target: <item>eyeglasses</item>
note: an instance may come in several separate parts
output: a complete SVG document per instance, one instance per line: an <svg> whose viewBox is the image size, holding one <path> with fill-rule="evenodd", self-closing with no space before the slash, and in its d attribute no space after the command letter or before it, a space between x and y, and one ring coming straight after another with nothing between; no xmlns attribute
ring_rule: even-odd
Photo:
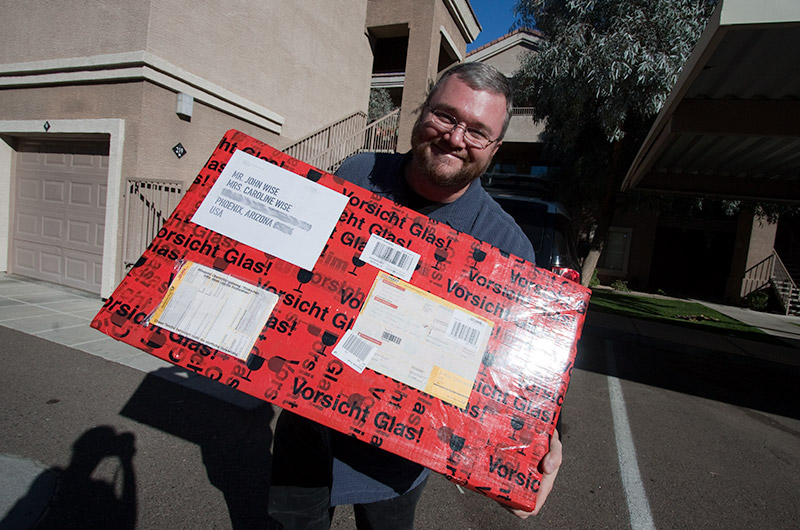
<svg viewBox="0 0 800 530"><path fill-rule="evenodd" d="M464 142L471 147L478 149L484 149L497 140L491 140L484 130L466 126L467 125L448 113L437 109L429 108L431 115L430 123L439 131L443 133L452 133L457 127L461 126L464 131Z"/></svg>

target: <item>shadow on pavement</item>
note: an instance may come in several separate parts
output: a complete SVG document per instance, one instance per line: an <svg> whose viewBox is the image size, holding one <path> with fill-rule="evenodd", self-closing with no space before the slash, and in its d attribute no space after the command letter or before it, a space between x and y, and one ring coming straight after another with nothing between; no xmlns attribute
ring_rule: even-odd
<svg viewBox="0 0 800 530"><path fill-rule="evenodd" d="M796 405L796 391L800 375L800 368L793 366L756 358L710 350L698 350L690 353L666 350L634 343L612 341L613 348L606 348L603 339L585 334L580 342L575 364L576 368L612 376L646 385L653 386L794 419L800 419L800 410ZM609 367L608 355L614 355L615 374Z"/></svg>
<svg viewBox="0 0 800 530"><path fill-rule="evenodd" d="M111 426L98 426L87 431L79 437L73 445L73 452L68 468L53 467L42 472L31 486L26 496L19 500L0 523L0 527L21 528L18 524L32 514L25 514L48 489L48 484L55 479L56 483L55 493L47 510L36 526L37 530L62 530L76 528L95 528L134 529L136 525L136 482L133 464L135 449L135 436L129 432L118 433ZM119 473L110 480L92 477L95 470L105 458L119 459Z"/></svg>
<svg viewBox="0 0 800 530"><path fill-rule="evenodd" d="M272 528L267 512L271 459L270 449L272 436L270 425L274 409L265 403L252 410L246 410L179 385L153 374L148 374L120 413L124 416L196 444L200 447L209 482L223 493L234 530L252 530ZM167 379L175 379L178 367L160 368Z"/></svg>

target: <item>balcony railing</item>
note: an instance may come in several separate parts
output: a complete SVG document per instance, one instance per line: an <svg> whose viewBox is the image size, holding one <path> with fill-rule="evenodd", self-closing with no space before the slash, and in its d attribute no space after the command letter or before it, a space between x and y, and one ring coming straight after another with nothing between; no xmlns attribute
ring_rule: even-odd
<svg viewBox="0 0 800 530"><path fill-rule="evenodd" d="M327 172L334 172L346 158L356 153L365 151L388 152L395 152L397 148L398 129L400 110L397 109L386 116L367 125L355 127L357 122L354 118L347 128L341 127L334 131L326 132L327 128L284 149L285 153L290 155ZM307 145L309 140L318 137L312 145Z"/></svg>

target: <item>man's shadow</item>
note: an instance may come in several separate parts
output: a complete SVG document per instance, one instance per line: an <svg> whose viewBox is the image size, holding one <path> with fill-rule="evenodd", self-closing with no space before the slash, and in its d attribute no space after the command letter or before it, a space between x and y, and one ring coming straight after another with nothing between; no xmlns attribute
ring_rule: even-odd
<svg viewBox="0 0 800 530"><path fill-rule="evenodd" d="M13 527L21 521L33 522L43 506L42 494L53 495L52 500L36 526L37 530L84 528L97 528L134 529L136 525L137 495L133 459L135 451L135 436L129 432L117 433L111 426L98 426L87 431L75 441L71 461L66 468L55 467L45 470L35 479L26 496L19 500L0 523L0 528L7 524ZM118 459L117 469L110 481L92 476L105 458ZM31 507L37 507L36 513L30 513ZM55 481L55 493L53 494L53 481Z"/></svg>
<svg viewBox="0 0 800 530"><path fill-rule="evenodd" d="M159 369L158 375L148 374L120 412L124 416L196 444L200 447L209 482L223 493L234 530L267 529L273 527L267 514L267 507L270 479L272 434L270 424L274 414L271 406L265 403L248 410L175 383L183 369L176 367ZM177 455L164 454L165 458L177 458Z"/></svg>

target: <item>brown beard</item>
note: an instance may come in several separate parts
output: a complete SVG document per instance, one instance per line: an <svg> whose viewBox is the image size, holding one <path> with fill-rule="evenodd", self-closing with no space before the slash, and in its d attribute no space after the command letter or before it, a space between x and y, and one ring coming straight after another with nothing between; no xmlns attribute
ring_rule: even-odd
<svg viewBox="0 0 800 530"><path fill-rule="evenodd" d="M442 172L434 159L431 150L436 141L422 141L422 124L418 121L413 128L411 141L412 147L413 163L424 172L429 182L437 186L444 188L461 189L467 186L474 180L483 174L491 161L491 158L484 163L472 162L462 157L462 167L454 172Z"/></svg>

